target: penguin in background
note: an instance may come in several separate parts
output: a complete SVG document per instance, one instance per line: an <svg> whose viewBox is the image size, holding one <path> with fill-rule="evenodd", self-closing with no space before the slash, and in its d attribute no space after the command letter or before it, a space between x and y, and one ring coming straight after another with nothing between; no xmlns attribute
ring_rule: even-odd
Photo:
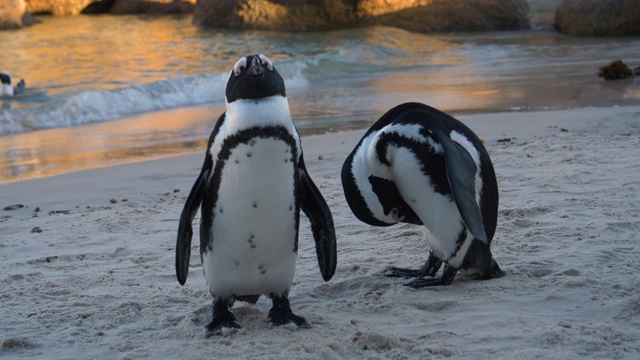
<svg viewBox="0 0 640 360"><path fill-rule="evenodd" d="M0 82L2 87L0 89L0 97L7 96L12 96L20 94L24 92L25 88L25 83L22 78L14 88L13 83L13 78L10 73L6 72L0 72Z"/></svg>
<svg viewBox="0 0 640 360"><path fill-rule="evenodd" d="M372 226L389 226L400 222L422 225L430 252L424 266L419 269L390 268L385 275L391 277L413 278L407 285L414 288L451 284L458 270L474 273L481 279L497 278L505 275L491 254L490 245L496 229L498 204L498 187L492 163L480 139L464 124L445 113L421 103L405 103L391 109L372 125L344 162L341 175L344 193L349 206L358 219ZM443 263L444 268L440 276L435 277Z"/></svg>
<svg viewBox="0 0 640 360"><path fill-rule="evenodd" d="M220 334L226 329L237 329L241 327L229 309L235 301L256 302L261 295L269 296L274 304L267 317L274 326L294 323L300 327L308 327L306 320L292 312L288 298L288 293L293 281L298 248L299 213L301 209L310 220L320 270L324 280L329 282L336 269L336 239L332 215L323 197L306 170L299 136L292 122L283 79L269 59L261 54L242 57L236 62L231 71L226 86L226 112L220 116L210 136L202 169L187 199L180 217L176 248L176 272L179 283L183 286L187 279L191 250L192 222L199 208L201 212L200 231L200 254L207 285L213 298L213 319L206 327L207 335Z"/></svg>

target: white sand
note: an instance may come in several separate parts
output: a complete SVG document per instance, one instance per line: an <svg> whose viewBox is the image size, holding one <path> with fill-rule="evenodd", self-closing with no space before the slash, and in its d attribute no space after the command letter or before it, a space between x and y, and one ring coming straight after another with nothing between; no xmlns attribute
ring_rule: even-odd
<svg viewBox="0 0 640 360"><path fill-rule="evenodd" d="M311 323L312 329L299 330L292 326L269 328L266 315L272 303L263 297L256 306L237 304L233 310L244 329L230 336L205 338L203 326L211 319L211 299L204 284L195 238L189 279L183 288L175 280L174 249L179 216L185 198L200 168L203 155L190 155L78 172L49 178L0 185L0 207L20 203L26 208L1 212L0 243L0 357L63 359L189 358L311 359L360 358L383 359L471 358L478 359L603 358L640 359L640 107L469 116L461 118L485 140L495 166L501 193L499 225L491 248L506 277L482 282L458 276L451 286L418 290L406 288L401 280L381 276L388 265L420 267L428 254L418 227L406 225L380 229L363 224L352 215L343 198L339 175L342 162L365 130L303 138L307 167L333 210L338 238L338 269L333 279L325 284L320 277L308 222L301 222L301 244L296 275L290 298L293 310ZM496 142L509 136L510 142ZM30 232L37 226L42 233Z"/></svg>

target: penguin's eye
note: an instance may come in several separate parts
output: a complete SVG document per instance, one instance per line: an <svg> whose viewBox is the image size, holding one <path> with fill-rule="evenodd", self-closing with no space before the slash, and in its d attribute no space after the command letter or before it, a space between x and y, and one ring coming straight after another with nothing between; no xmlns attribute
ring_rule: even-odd
<svg viewBox="0 0 640 360"><path fill-rule="evenodd" d="M268 69L268 70L273 71L274 67L273 64L270 59L268 59L265 55L261 54L258 55L261 61L261 64Z"/></svg>
<svg viewBox="0 0 640 360"><path fill-rule="evenodd" d="M233 72L235 76L239 76L246 67L247 64L245 56L237 61L233 68Z"/></svg>

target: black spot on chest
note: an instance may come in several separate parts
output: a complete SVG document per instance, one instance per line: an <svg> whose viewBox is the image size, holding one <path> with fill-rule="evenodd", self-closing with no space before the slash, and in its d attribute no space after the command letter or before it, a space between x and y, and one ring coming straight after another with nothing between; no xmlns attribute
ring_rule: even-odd
<svg viewBox="0 0 640 360"><path fill-rule="evenodd" d="M223 208L218 202L220 188L224 174L226 164L232 157L233 151L242 145L254 146L258 139L268 139L280 141L286 145L286 152L291 155L292 167L298 166L292 159L298 159L298 145L295 137L287 128L280 126L268 126L266 127L255 127L243 130L222 140L219 153L213 155L215 159L215 164L206 185L205 192L201 206L201 224L200 228L201 246L201 252L209 251L214 240L211 228L215 215L223 213ZM299 181L294 170L291 179L294 185L294 197L297 205L297 196ZM257 248L253 234L248 240L251 249ZM260 212L258 201L250 201L251 207L248 209L255 209ZM242 164L242 161L234 156L233 161L237 164ZM253 155L251 150L244 154L249 158ZM298 228L299 220L296 212L296 229ZM261 181L258 177L255 181ZM295 246L297 250L297 240Z"/></svg>

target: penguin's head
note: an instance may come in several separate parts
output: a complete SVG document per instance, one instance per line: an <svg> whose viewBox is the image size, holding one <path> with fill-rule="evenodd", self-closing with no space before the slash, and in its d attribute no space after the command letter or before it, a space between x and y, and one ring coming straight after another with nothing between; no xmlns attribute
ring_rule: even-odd
<svg viewBox="0 0 640 360"><path fill-rule="evenodd" d="M274 96L279 96L286 97L284 81L270 60L265 56L261 54L243 56L236 62L229 76L226 87L226 102L231 103L237 100L257 100Z"/></svg>
<svg viewBox="0 0 640 360"><path fill-rule="evenodd" d="M12 79L11 75L7 72L0 72L0 82L1 84L12 85Z"/></svg>

